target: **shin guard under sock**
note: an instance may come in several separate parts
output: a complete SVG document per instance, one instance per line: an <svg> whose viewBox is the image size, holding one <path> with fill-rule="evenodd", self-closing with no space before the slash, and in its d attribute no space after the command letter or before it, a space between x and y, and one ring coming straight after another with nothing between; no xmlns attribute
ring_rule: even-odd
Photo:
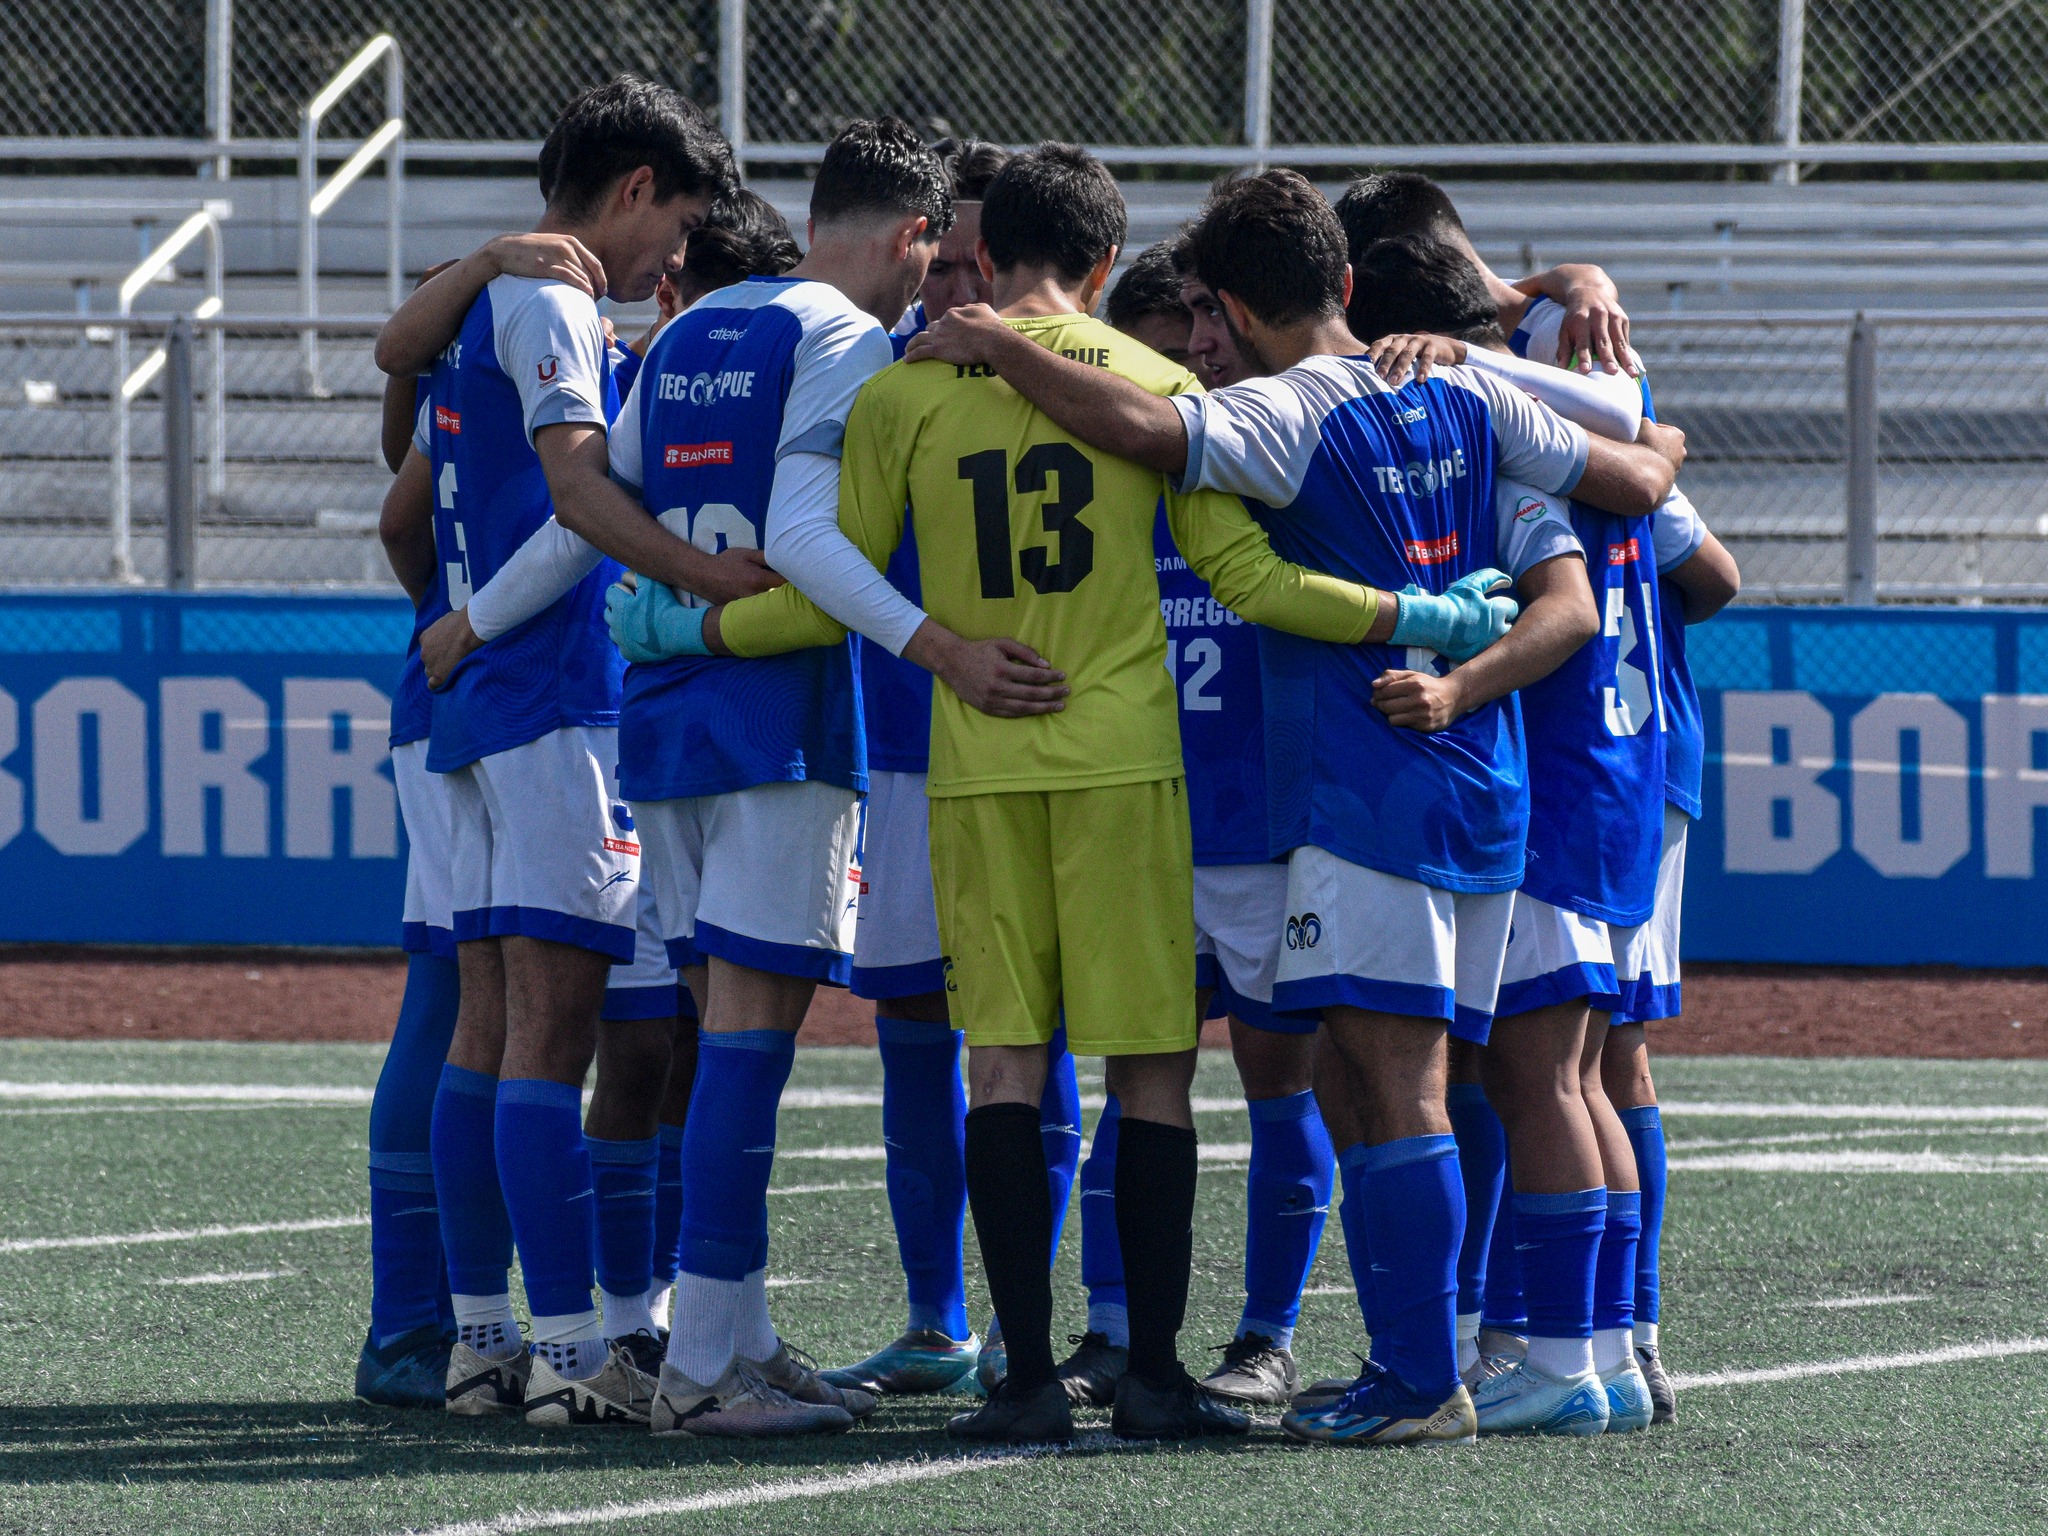
<svg viewBox="0 0 2048 1536"><path fill-rule="evenodd" d="M1128 1348L1128 1315L1123 1262L1116 1222L1115 1176L1121 1115L1120 1101L1111 1094L1097 1122L1088 1155L1079 1171L1082 1236L1081 1273L1088 1295L1088 1330L1103 1334L1114 1347Z"/></svg>
<svg viewBox="0 0 2048 1536"><path fill-rule="evenodd" d="M969 1112L965 1120L965 1161L967 1186L992 1304L1002 1323L1010 1380L1019 1391L1033 1389L1057 1379L1051 1344L1052 1303L1050 1273L1045 1261L1052 1242L1052 1214L1039 1112L1034 1105L1013 1103L994 1103Z"/></svg>
<svg viewBox="0 0 2048 1536"><path fill-rule="evenodd" d="M1192 1223L1197 1181L1197 1138L1194 1129L1123 1117L1119 1130L1116 1174L1118 1235L1124 1260L1130 1340L1129 1371L1154 1385L1172 1382L1180 1371L1176 1339L1185 1318L1192 1255Z"/></svg>
<svg viewBox="0 0 2048 1536"><path fill-rule="evenodd" d="M1464 1231L1463 1188L1453 1136L1426 1134L1362 1149L1363 1191L1378 1309L1384 1318L1385 1343L1375 1338L1374 1357L1402 1384L1430 1402L1448 1398L1460 1385L1454 1344L1458 1249Z"/></svg>
<svg viewBox="0 0 2048 1536"><path fill-rule="evenodd" d="M955 1341L969 1337L962 1258L967 1197L964 1164L965 1097L959 1070L961 1034L948 1024L907 1021L877 1016L876 1024L883 1071L882 1121L888 1197L908 1293L908 1328L938 1330Z"/></svg>
<svg viewBox="0 0 2048 1536"><path fill-rule="evenodd" d="M409 956L406 986L394 1033L375 1089L369 1119L369 1165L372 1267L371 1334L380 1346L406 1333L444 1321L446 1281L431 1150L434 1105L459 1005L459 976L454 962L423 953Z"/></svg>
<svg viewBox="0 0 2048 1536"><path fill-rule="evenodd" d="M443 1067L433 1110L431 1151L442 1244L452 1293L459 1296L492 1297L506 1294L513 1249L512 1231L501 1190L495 1153L495 1105L499 1085L497 1078L449 1064Z"/></svg>
<svg viewBox="0 0 2048 1536"><path fill-rule="evenodd" d="M530 1313L537 1317L575 1317L592 1311L594 1227L591 1164L581 1129L581 1087L542 1079L506 1079L499 1082L495 1115L495 1144L499 1177L517 1248Z"/></svg>
<svg viewBox="0 0 2048 1536"><path fill-rule="evenodd" d="M1335 1178L1335 1156L1311 1090L1292 1095L1247 1103L1251 1125L1250 1167L1247 1174L1246 1297L1237 1334L1262 1333L1281 1348L1290 1348L1303 1286L1316 1255L1329 1211Z"/></svg>
<svg viewBox="0 0 2048 1536"><path fill-rule="evenodd" d="M1618 1111L1619 1117L1627 1132L1634 1152L1641 1193L1641 1219L1640 1240L1637 1252L1634 1315L1639 1325L1659 1322L1661 1294L1660 1257L1667 1188L1666 1148L1659 1107L1648 1105Z"/></svg>
<svg viewBox="0 0 2048 1536"><path fill-rule="evenodd" d="M1447 1108L1457 1146L1466 1202L1466 1224L1460 1246L1457 1311L1461 1317L1481 1312L1485 1293L1488 1257L1494 1224L1504 1188L1507 1154L1504 1128L1478 1083L1452 1083L1446 1090Z"/></svg>
<svg viewBox="0 0 2048 1536"><path fill-rule="evenodd" d="M1059 1026L1047 1047L1047 1072L1040 1104L1041 1130L1044 1140L1053 1225L1048 1265L1056 1262L1082 1149L1082 1114L1073 1058L1067 1050L1065 1027Z"/></svg>

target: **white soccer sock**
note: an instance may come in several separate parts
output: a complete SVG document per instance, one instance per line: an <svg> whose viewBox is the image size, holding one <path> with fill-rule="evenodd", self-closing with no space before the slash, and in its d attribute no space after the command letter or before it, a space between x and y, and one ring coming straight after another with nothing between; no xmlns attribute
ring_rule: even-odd
<svg viewBox="0 0 2048 1536"><path fill-rule="evenodd" d="M698 1386L713 1386L732 1364L736 1323L743 1300L744 1283L695 1275L685 1271L676 1276L673 1321L666 1362Z"/></svg>
<svg viewBox="0 0 2048 1536"><path fill-rule="evenodd" d="M1529 1339L1527 1362L1539 1372L1554 1378L1567 1378L1587 1373L1593 1370L1593 1346L1590 1338L1548 1338L1533 1336Z"/></svg>
<svg viewBox="0 0 2048 1536"><path fill-rule="evenodd" d="M1481 1313L1457 1313L1455 1327L1457 1365L1461 1376L1472 1369L1481 1357L1477 1342L1480 1327Z"/></svg>
<svg viewBox="0 0 2048 1536"><path fill-rule="evenodd" d="M578 1313L533 1316L532 1350L537 1358L546 1360L552 1369L566 1380L578 1380L594 1376L604 1367L609 1351L604 1339L600 1314L595 1308Z"/></svg>
<svg viewBox="0 0 2048 1536"><path fill-rule="evenodd" d="M764 1268L748 1274L742 1282L742 1302L735 1321L734 1352L738 1357L755 1362L766 1361L775 1354L780 1342L768 1312L765 1293L766 1272Z"/></svg>
<svg viewBox="0 0 2048 1536"><path fill-rule="evenodd" d="M1087 1314L1087 1330L1104 1335L1112 1347L1125 1349L1129 1347L1128 1309L1125 1304L1106 1302L1098 1303L1090 1302Z"/></svg>
<svg viewBox="0 0 2048 1536"><path fill-rule="evenodd" d="M505 1359L517 1354L524 1347L508 1293L484 1296L451 1294L451 1302L458 1326L458 1340L488 1359Z"/></svg>
<svg viewBox="0 0 2048 1536"><path fill-rule="evenodd" d="M1633 1342L1636 1346L1654 1349L1658 1346L1658 1324L1654 1322L1645 1322L1637 1321L1633 1328Z"/></svg>
<svg viewBox="0 0 2048 1536"><path fill-rule="evenodd" d="M601 1290L603 1335L608 1340L616 1340L643 1331L652 1336L655 1332L655 1324L647 1293L622 1294Z"/></svg>
<svg viewBox="0 0 2048 1536"><path fill-rule="evenodd" d="M1632 1358L1632 1331L1627 1328L1596 1329L1592 1338L1592 1351L1593 1369L1602 1373L1617 1369Z"/></svg>
<svg viewBox="0 0 2048 1536"><path fill-rule="evenodd" d="M673 1287L672 1283L658 1283L650 1288L646 1295L646 1304L650 1315L658 1329L670 1326Z"/></svg>

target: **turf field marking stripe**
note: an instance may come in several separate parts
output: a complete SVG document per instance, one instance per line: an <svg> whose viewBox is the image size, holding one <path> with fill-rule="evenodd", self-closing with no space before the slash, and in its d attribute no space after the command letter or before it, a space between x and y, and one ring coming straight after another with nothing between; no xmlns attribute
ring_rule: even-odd
<svg viewBox="0 0 2048 1536"><path fill-rule="evenodd" d="M2037 1337L2013 1340L1993 1340L1972 1344L1961 1344L1913 1354L1869 1355L1838 1360L1709 1373L1678 1373L1673 1376L1674 1387L1680 1390L1768 1383L2048 1353L2048 1338Z"/></svg>
<svg viewBox="0 0 2048 1536"><path fill-rule="evenodd" d="M805 1195L831 1192L884 1190L887 1186L884 1181L859 1181L777 1186L771 1186L767 1192L771 1195Z"/></svg>
<svg viewBox="0 0 2048 1536"><path fill-rule="evenodd" d="M160 1278L150 1283L160 1286L185 1286L220 1285L264 1282L293 1275L298 1272L290 1270L254 1270L248 1271L212 1272L185 1276Z"/></svg>
<svg viewBox="0 0 2048 1536"><path fill-rule="evenodd" d="M860 1493L991 1470L1037 1453L1022 1450L888 1465L873 1465L843 1474L799 1478L689 1496L552 1511L519 1511L496 1518L432 1527L421 1536L517 1536L529 1532L652 1519Z"/></svg>
<svg viewBox="0 0 2048 1536"><path fill-rule="evenodd" d="M0 1240L0 1254L71 1249L113 1248L238 1236L339 1230L369 1226L368 1215L357 1215L281 1222L213 1225L187 1229L165 1229L136 1233L69 1237Z"/></svg>
<svg viewBox="0 0 2048 1536"><path fill-rule="evenodd" d="M198 1101L368 1105L374 1089L363 1086L227 1084L158 1084L74 1082L24 1082L0 1081L0 1101L61 1102L96 1100L173 1102Z"/></svg>
<svg viewBox="0 0 2048 1536"><path fill-rule="evenodd" d="M1766 1119L1877 1120L1942 1123L2048 1121L2048 1106L1968 1106L1786 1102L1673 1101L1660 1105L1663 1116Z"/></svg>
<svg viewBox="0 0 2048 1536"><path fill-rule="evenodd" d="M1910 1127L1888 1126L1840 1131L1792 1133L1749 1137L1675 1139L1666 1143L1668 1153L1683 1154L1722 1149L1842 1143L1851 1141L1946 1136L2038 1138L2048 1134L2048 1125L1989 1125L1973 1123L1944 1125L1917 1124Z"/></svg>
<svg viewBox="0 0 2048 1536"><path fill-rule="evenodd" d="M1825 1152L1770 1152L1724 1153L1669 1158L1667 1167L1675 1171L1715 1171L1751 1173L2002 1174L2048 1174L2048 1155L1856 1151Z"/></svg>
<svg viewBox="0 0 2048 1536"><path fill-rule="evenodd" d="M1844 1310L1917 1303L1933 1300L1932 1294L1916 1294L1856 1296L1788 1303L1787 1307L1795 1309Z"/></svg>
<svg viewBox="0 0 2048 1536"><path fill-rule="evenodd" d="M887 1154L882 1144L793 1148L777 1147L776 1152L777 1159L808 1160L839 1162L883 1161ZM1250 1143L1219 1142L1200 1145L1198 1152L1199 1159L1205 1163L1224 1163L1243 1162L1250 1157Z"/></svg>

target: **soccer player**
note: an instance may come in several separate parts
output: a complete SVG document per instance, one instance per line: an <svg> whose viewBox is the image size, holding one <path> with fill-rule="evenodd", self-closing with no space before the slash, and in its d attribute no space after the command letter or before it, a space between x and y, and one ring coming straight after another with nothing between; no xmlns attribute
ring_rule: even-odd
<svg viewBox="0 0 2048 1536"><path fill-rule="evenodd" d="M1342 320L1349 281L1343 232L1322 197L1296 174L1275 171L1222 189L1188 237L1191 262L1260 380L1161 403L1090 370L1018 348L970 307L932 329L924 350L995 371L1064 426L1103 448L1168 471L1187 487L1230 490L1257 504L1278 551L1404 592L1396 621L1359 649L1263 635L1268 740L1299 745L1269 756L1276 851L1289 851L1289 897L1275 1007L1321 1013L1336 1067L1317 1088L1352 1200L1365 1210L1354 1260L1380 1359L1336 1404L1287 1416L1291 1434L1352 1444L1465 1440L1475 1432L1472 1406L1456 1370L1452 1308L1462 1197L1441 1087L1446 1027L1482 1034L1494 1003L1525 822L1518 716L1506 693L1550 670L1598 627L1573 536L1555 516L1501 519L1494 502L1496 476L1644 511L1669 489L1678 439L1667 434L1658 448L1600 443L1491 376L1467 372L1392 392L1371 368ZM1474 657L1510 615L1494 611L1422 639L1424 583L1460 594L1497 583L1493 557L1517 568L1528 611L1484 659L1441 674L1435 657Z"/></svg>
<svg viewBox="0 0 2048 1536"><path fill-rule="evenodd" d="M538 1424L644 1419L652 1384L628 1351L607 1348L592 1297L592 1168L580 1122L581 1093L609 969L635 952L638 854L628 813L610 787L620 675L600 624L602 578L597 576L482 652L434 699L428 768L444 775L451 802L451 860L463 1002L434 1109L433 1164L460 1334L449 1367L448 1408L459 1413L519 1411ZM457 336L434 361L428 404L436 505L435 541L452 601L465 601L547 516L586 434L602 443L610 393L604 332L588 287L553 276L496 276L479 286L474 259L422 287L380 339L379 361L390 373L413 373L435 353L409 344L418 331ZM576 242L602 270L613 297L643 300L733 173L728 148L674 92L627 76L586 94L563 111L543 158L548 206L541 230ZM758 566L733 566L691 549L670 578L722 593L764 586ZM521 1345L505 1282L516 1239L534 1325L532 1356Z"/></svg>

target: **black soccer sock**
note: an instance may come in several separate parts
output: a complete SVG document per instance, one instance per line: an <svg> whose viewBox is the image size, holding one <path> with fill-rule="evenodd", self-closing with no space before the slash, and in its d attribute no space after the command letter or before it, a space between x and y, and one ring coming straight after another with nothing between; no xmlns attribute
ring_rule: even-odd
<svg viewBox="0 0 2048 1536"><path fill-rule="evenodd" d="M1057 1376L1051 1341L1052 1293L1047 1258L1052 1242L1052 1218L1047 1166L1038 1104L998 1103L972 1110L965 1116L965 1162L968 1193L992 1302L1001 1326L1008 1359L1008 1378L1020 1392L1053 1382Z"/></svg>
<svg viewBox="0 0 2048 1536"><path fill-rule="evenodd" d="M1192 1224L1197 1182L1197 1138L1194 1130L1124 1116L1120 1125L1115 1184L1117 1229L1124 1262L1130 1337L1129 1370L1152 1384L1165 1384L1180 1375L1176 1338L1185 1318L1192 1257Z"/></svg>

